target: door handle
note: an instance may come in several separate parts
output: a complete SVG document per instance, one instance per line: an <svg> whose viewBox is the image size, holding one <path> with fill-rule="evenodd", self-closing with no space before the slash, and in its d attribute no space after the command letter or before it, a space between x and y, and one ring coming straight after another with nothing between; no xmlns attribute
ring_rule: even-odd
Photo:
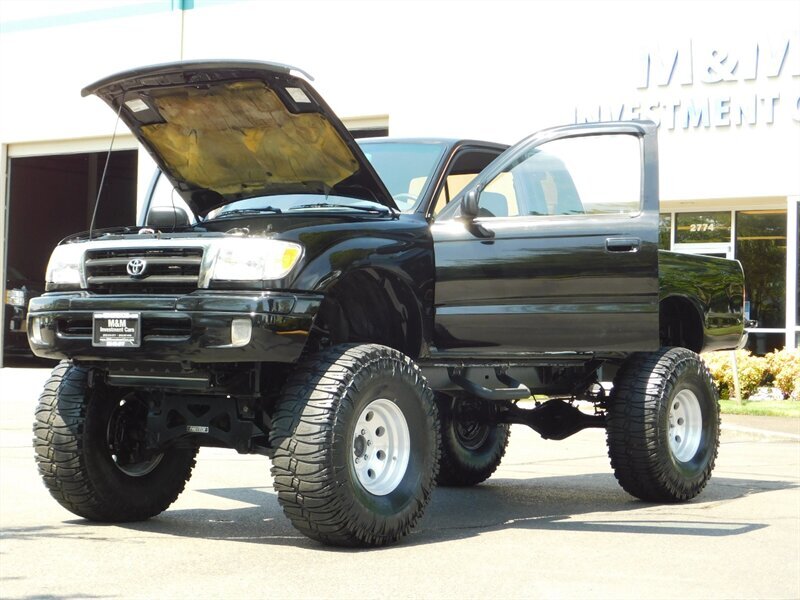
<svg viewBox="0 0 800 600"><path fill-rule="evenodd" d="M618 252L633 253L638 252L642 241L638 238L628 237L622 237L620 238L607 238L605 241L605 247L607 252Z"/></svg>

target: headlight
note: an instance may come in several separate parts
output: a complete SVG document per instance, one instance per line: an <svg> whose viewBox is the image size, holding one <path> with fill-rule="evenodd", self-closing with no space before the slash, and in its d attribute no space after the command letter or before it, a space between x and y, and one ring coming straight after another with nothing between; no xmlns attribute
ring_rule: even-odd
<svg viewBox="0 0 800 600"><path fill-rule="evenodd" d="M56 247L51 255L46 272L46 284L65 285L80 287L82 280L81 276L83 252L83 245L79 244L64 244Z"/></svg>
<svg viewBox="0 0 800 600"><path fill-rule="evenodd" d="M232 239L216 242L213 246L216 253L210 272L210 279L217 281L250 281L273 280L285 277L297 263L302 253L302 247L296 243L275 240L253 239Z"/></svg>

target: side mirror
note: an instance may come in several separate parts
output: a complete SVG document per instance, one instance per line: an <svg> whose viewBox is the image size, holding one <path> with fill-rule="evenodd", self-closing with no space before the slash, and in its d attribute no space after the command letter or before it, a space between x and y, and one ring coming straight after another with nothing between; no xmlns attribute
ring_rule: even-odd
<svg viewBox="0 0 800 600"><path fill-rule="evenodd" d="M479 215L479 200L481 192L480 186L468 191L462 201L461 216L464 219L467 230L477 237L490 239L495 237L495 233L482 225L474 221Z"/></svg>
<svg viewBox="0 0 800 600"><path fill-rule="evenodd" d="M477 218L479 211L479 206L480 188L478 187L470 190L466 193L462 206L462 215L471 220Z"/></svg>

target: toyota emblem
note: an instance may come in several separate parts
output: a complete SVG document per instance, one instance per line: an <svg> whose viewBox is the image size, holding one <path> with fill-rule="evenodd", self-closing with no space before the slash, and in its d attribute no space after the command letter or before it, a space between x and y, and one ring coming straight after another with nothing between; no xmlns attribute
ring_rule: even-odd
<svg viewBox="0 0 800 600"><path fill-rule="evenodd" d="M138 278L144 276L147 265L146 260L139 258L135 258L130 260L127 264L126 270L129 275L134 278Z"/></svg>

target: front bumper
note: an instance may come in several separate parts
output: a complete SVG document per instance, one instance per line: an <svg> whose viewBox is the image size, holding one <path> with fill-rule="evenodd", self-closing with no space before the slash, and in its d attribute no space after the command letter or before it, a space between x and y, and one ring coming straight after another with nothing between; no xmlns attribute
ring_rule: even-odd
<svg viewBox="0 0 800 600"><path fill-rule="evenodd" d="M120 296L91 294L87 292L65 292L49 293L31 300L28 315L28 337L33 353L40 357L54 359L69 358L84 361L150 361L182 363L268 362L290 363L298 359L306 343L312 323L323 297L316 294L298 294L278 292L239 292L197 291L187 295ZM137 312L141 314L141 346L133 348L95 347L92 343L93 313L112 311ZM252 325L250 340L245 344L234 348L231 342L231 331L233 320L248 319Z"/></svg>

